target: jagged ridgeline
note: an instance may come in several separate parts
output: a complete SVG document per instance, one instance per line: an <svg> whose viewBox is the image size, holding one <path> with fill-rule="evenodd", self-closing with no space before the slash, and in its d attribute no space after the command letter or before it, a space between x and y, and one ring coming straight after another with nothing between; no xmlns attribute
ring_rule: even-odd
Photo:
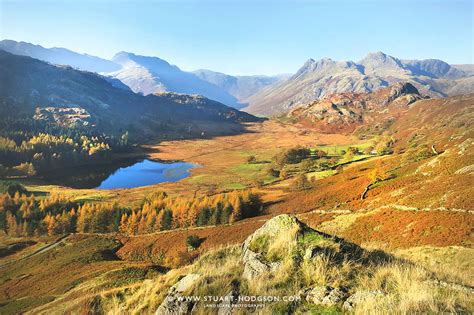
<svg viewBox="0 0 474 315"><path fill-rule="evenodd" d="M247 99L249 106L245 109L251 113L271 116L282 113L300 105L309 103L331 94L352 92L361 93L372 92L389 86L397 82L406 81L412 84L423 94L433 97L441 97L459 95L472 92L474 85L474 77L468 68L448 64L444 61L435 59L417 60L402 60L382 52L370 53L364 58L358 62L348 61L336 61L329 58L324 58L317 61L310 59L291 77L259 91Z"/></svg>

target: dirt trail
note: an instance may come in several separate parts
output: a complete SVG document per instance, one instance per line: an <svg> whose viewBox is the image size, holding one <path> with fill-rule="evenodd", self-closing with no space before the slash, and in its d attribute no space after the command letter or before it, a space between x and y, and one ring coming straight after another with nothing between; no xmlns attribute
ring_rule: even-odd
<svg viewBox="0 0 474 315"><path fill-rule="evenodd" d="M48 251L56 247L62 243L71 236L70 232L69 234L64 235L54 241L53 243L46 245L39 249L31 253L16 260L8 262L8 263L1 265L0 264L0 269L12 264L38 255Z"/></svg>

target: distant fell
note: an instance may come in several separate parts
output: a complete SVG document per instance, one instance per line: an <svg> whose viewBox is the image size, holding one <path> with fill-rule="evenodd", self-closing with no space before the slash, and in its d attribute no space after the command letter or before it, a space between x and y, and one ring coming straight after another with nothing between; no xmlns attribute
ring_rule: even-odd
<svg viewBox="0 0 474 315"><path fill-rule="evenodd" d="M37 115L44 109L56 115L63 113L70 115L71 110L87 118L85 126L109 133L120 133L127 130L136 135L151 136L165 138L182 138L232 133L242 129L239 123L244 122L259 121L258 118L199 95L187 95L167 92L145 96L137 94L98 74L77 70L70 67L55 66L33 58L11 54L0 50L0 116L6 119L16 120L21 118L44 117L49 115ZM66 125L63 119L59 119Z"/></svg>
<svg viewBox="0 0 474 315"><path fill-rule="evenodd" d="M399 82L389 87L380 89L375 92L367 93L355 93L351 92L334 94L327 95L320 99L305 105L298 106L289 111L284 117L292 121L317 130L328 133L352 132L357 128L364 125L366 126L375 125L381 122L391 122L400 112L408 109L409 105L423 98L417 89L411 83L405 82Z"/></svg>
<svg viewBox="0 0 474 315"><path fill-rule="evenodd" d="M119 70L121 66L109 60L104 59L86 54L82 54L63 48L45 48L41 46L25 42L18 42L11 40L2 40L0 43L0 49L16 55L28 56L34 58L54 64L64 65L68 65L77 69L99 73L105 73Z"/></svg>
<svg viewBox="0 0 474 315"><path fill-rule="evenodd" d="M324 58L320 60L308 59L296 73L286 80L281 81L259 92L248 98L249 106L244 109L254 114L271 116L285 112L294 107L312 102L334 93L344 93L348 92L365 93L387 87L394 83L402 81L409 82L424 94L436 97L464 94L474 91L474 80L472 67L465 65L452 66L441 60L434 59L420 60L402 60L381 52L369 53L369 54L358 62L348 61L335 61L329 58Z"/></svg>
<svg viewBox="0 0 474 315"><path fill-rule="evenodd" d="M243 76L235 76L213 71L209 70L202 69L192 72L200 78L221 88L236 98L241 102L245 103L246 99L248 98L262 89L286 78L286 75L266 76L261 75Z"/></svg>

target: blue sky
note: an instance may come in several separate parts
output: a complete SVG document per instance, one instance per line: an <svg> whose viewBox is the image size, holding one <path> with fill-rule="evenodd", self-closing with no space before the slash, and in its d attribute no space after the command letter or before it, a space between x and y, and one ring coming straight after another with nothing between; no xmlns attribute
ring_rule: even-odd
<svg viewBox="0 0 474 315"><path fill-rule="evenodd" d="M474 40L473 35L473 0L415 0L383 1L379 0L347 1L324 0L316 1L227 1L223 0L179 1L78 1L65 0L46 1L0 0L0 38L5 39L23 40L47 47L61 47L110 59L117 51L129 51L139 54L157 56L186 70L205 68L232 74L264 74L293 73L309 58L317 59L327 57L338 60L359 60L370 51L381 51L397 57L409 59L436 58L452 63L473 63Z"/></svg>

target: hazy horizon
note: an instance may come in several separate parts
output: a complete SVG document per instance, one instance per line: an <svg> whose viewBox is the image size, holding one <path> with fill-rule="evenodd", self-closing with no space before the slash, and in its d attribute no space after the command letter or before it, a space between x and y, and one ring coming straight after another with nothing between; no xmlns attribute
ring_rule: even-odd
<svg viewBox="0 0 474 315"><path fill-rule="evenodd" d="M228 1L224 3L211 1L198 2L194 1L159 2L141 1L132 3L103 1L70 2L48 1L2 1L0 3L0 38L27 42L48 48L59 47L108 59L118 52L125 51L141 55L158 57L187 71L206 69L233 75L272 75L295 72L309 57L316 60L326 57L336 60L347 60L358 61L370 52L380 51L401 59L440 59L451 64L472 64L473 47L472 6L471 1L389 1L377 2L369 0L354 3L346 1L299 1L291 3L286 1Z"/></svg>

